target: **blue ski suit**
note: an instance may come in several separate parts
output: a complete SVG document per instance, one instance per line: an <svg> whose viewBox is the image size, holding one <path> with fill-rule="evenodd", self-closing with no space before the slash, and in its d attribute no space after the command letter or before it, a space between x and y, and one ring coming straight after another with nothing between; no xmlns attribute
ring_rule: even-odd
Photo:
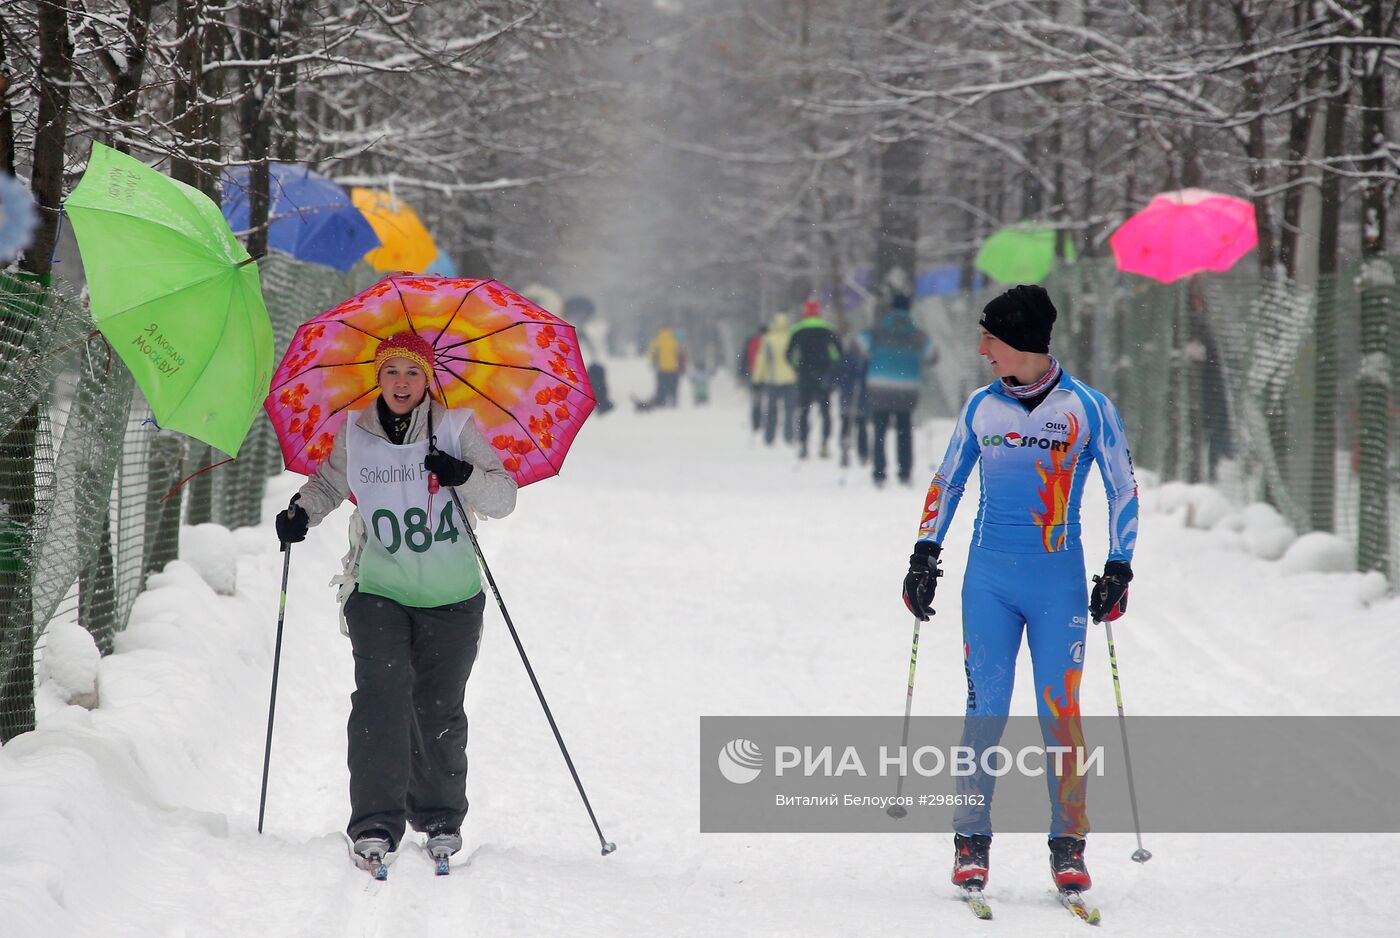
<svg viewBox="0 0 1400 938"><path fill-rule="evenodd" d="M980 470L981 495L962 591L964 648L967 694L966 720L963 743L979 751L999 741L1008 715L1022 630L1031 649L1038 712L1046 745L1083 745L1079 721L1079 691L1088 619L1088 603L1079 516L1082 492L1092 462L1099 464L1109 502L1109 560L1131 561L1138 528L1137 488L1121 417L1109 398L1066 372L1031 412L998 381L973 393L964 405L943 460L928 490L918 538L941 545L974 465ZM1050 836L1083 836L1088 830L1083 780L1070 771L1058 777L1046 760L1051 806ZM994 778L978 774L959 787L985 794L985 805L960 809L953 824L960 834L991 833L990 804Z"/></svg>

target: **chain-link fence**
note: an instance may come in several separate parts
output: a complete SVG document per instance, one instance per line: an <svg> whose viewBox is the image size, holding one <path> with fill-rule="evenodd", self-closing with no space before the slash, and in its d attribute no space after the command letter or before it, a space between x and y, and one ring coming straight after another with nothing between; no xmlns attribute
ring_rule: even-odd
<svg viewBox="0 0 1400 938"><path fill-rule="evenodd" d="M270 422L258 419L235 460L181 481L223 458L206 445L158 427L128 370L95 328L90 313L73 293L18 274L0 274L0 741L33 728L36 662L42 658L45 628L57 621L75 622L89 632L100 652L109 653L148 577L177 555L180 523L216 522L230 528L259 524L267 479L282 469L280 452ZM279 357L299 324L371 283L378 275L362 266L347 274L273 254L259 264Z"/></svg>
<svg viewBox="0 0 1400 938"><path fill-rule="evenodd" d="M1384 258L1353 266L1308 288L1283 280L1266 280L1243 264L1228 273L1202 275L1167 285L1118 272L1111 259L1091 259L1056 270L1046 283L1059 311L1053 349L1068 370L1105 391L1118 405L1130 435L1135 463L1168 480L1211 483L1237 503L1268 502L1297 531L1334 531L1355 546L1358 568L1386 573L1393 589L1400 581L1400 403L1394 391L1400 375L1400 291L1395 280L1400 261ZM940 367L933 369L931 403L937 412L953 413L970 390L987 382L986 367L976 356L972 325L981 306L1002 288L920 301L919 318L943 351Z"/></svg>
<svg viewBox="0 0 1400 938"><path fill-rule="evenodd" d="M1165 285L1119 274L1110 262L1091 260L1057 271L1047 284L1061 312L1054 345L1065 366L1111 395L1124 413L1137 463L1166 479L1210 482L1240 502L1267 501L1298 531L1333 530L1356 546L1358 565L1400 583L1400 467L1397 463L1400 412L1393 389L1400 380L1400 300L1394 260L1358 265L1309 289L1237 271ZM95 329L89 313L75 297L32 279L0 274L0 739L33 727L35 663L47 624L65 619L86 628L103 654L110 650L148 576L177 555L179 523L213 520L230 528L259 523L267 478L281 469L281 456L269 422L258 420L235 461L176 484L218 458L207 446L158 428L126 368ZM361 267L347 275L273 254L259 265L279 356L298 324L368 285L377 275ZM987 381L968 329L992 291L923 300L918 316L943 351L926 406L951 415L971 389Z"/></svg>

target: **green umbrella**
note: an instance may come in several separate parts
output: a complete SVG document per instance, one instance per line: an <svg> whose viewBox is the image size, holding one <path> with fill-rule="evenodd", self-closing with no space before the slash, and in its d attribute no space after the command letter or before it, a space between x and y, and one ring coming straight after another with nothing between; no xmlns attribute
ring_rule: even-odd
<svg viewBox="0 0 1400 938"><path fill-rule="evenodd" d="M235 456L269 391L274 356L272 329L260 289L257 269L226 223L218 205L196 190L169 178L126 155L95 143L85 175L64 204L78 240L96 324L131 371L162 428L175 429Z"/></svg>
<svg viewBox="0 0 1400 938"><path fill-rule="evenodd" d="M983 242L975 260L975 266L994 280L1006 284L1037 284L1051 272L1055 262L1055 230L1018 227L1001 228ZM1075 254L1072 241L1066 240L1066 261L1073 261Z"/></svg>

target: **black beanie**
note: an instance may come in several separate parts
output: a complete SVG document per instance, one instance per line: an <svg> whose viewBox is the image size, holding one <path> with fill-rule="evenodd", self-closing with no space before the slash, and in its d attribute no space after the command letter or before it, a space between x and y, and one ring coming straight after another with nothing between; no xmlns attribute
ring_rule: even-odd
<svg viewBox="0 0 1400 938"><path fill-rule="evenodd" d="M1019 285L1003 293L986 304L979 324L989 333L1019 351L1041 353L1048 353L1051 333L1057 312L1046 290L1038 285Z"/></svg>

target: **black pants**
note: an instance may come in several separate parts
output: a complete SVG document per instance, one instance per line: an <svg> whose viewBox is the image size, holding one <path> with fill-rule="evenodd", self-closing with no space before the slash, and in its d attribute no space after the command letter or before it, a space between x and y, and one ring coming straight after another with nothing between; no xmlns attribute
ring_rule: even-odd
<svg viewBox="0 0 1400 938"><path fill-rule="evenodd" d="M678 393L680 377L680 371L657 371L657 384L655 397L653 402L654 406L665 407L675 407L678 403Z"/></svg>
<svg viewBox="0 0 1400 938"><path fill-rule="evenodd" d="M792 384L784 385L769 384L765 388L765 414L764 441L771 445L777 437L780 428L783 441L789 443L793 441L795 425L796 386Z"/></svg>
<svg viewBox="0 0 1400 938"><path fill-rule="evenodd" d="M750 388L751 403L750 414L751 431L756 434L762 427L764 399L765 390L762 385L753 384Z"/></svg>
<svg viewBox="0 0 1400 938"><path fill-rule="evenodd" d="M815 404L819 408L821 419L821 441L824 446L828 442L831 432L830 390L819 383L814 382L810 384L799 384L799 408L797 414L797 438L805 452L809 431L809 414L811 406Z"/></svg>
<svg viewBox="0 0 1400 938"><path fill-rule="evenodd" d="M854 441L859 462L863 465L869 458L869 441L868 426L869 422L866 418L853 416L843 412L840 417L839 436L841 444L841 465L846 466L849 461L849 451Z"/></svg>
<svg viewBox="0 0 1400 938"><path fill-rule="evenodd" d="M911 476L913 459L911 411L901 410L899 411L878 411L873 414L873 436L872 447L873 477L876 481L884 481L886 477L886 468L887 462L885 440L891 416L895 424L898 473L900 482L908 482Z"/></svg>
<svg viewBox="0 0 1400 938"><path fill-rule="evenodd" d="M420 831L432 826L459 827L466 815L467 721L464 709L465 687L479 648L485 599L484 592L457 604L432 608L407 607L389 598L355 591L346 602L345 613L354 654L356 688L347 729L351 811L347 832L352 839L373 828L387 831L396 847L407 824Z"/></svg>

